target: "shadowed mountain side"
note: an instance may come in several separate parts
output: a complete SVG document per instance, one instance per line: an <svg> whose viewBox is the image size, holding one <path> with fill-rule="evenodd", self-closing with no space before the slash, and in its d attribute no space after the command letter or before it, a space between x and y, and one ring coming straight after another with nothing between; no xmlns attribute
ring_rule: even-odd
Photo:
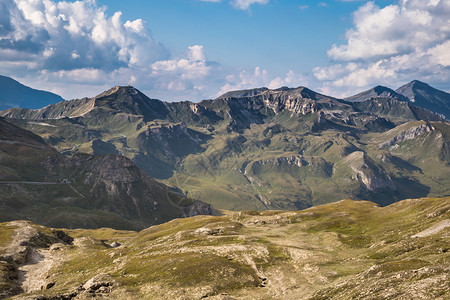
<svg viewBox="0 0 450 300"><path fill-rule="evenodd" d="M61 97L53 93L45 91L33 89L26 86L9 77L3 76L0 75L0 110L3 110L14 107L18 107L34 109L39 108L65 100Z"/></svg>
<svg viewBox="0 0 450 300"><path fill-rule="evenodd" d="M405 96L409 98L411 102L420 107L434 111L445 116L447 120L450 120L450 94L446 92L436 89L423 82L415 80L397 89L396 92Z"/></svg>
<svg viewBox="0 0 450 300"><path fill-rule="evenodd" d="M398 100L411 103L415 106L426 109L445 117L448 121L450 118L450 94L446 92L436 89L423 82L416 80L402 86L395 91L389 88L381 86L377 86L371 89L344 99L353 102L360 102L369 100L373 98L385 98Z"/></svg>
<svg viewBox="0 0 450 300"><path fill-rule="evenodd" d="M192 215L212 212L210 206L205 204L194 204L194 200L187 199L157 182L137 167L126 157L113 155L97 156L82 154L66 157L44 143L41 138L27 131L14 126L0 119L0 167L1 171L0 186L0 220L28 219L48 226L74 228L78 227L89 228L106 227L126 229L138 229L187 215Z"/></svg>
<svg viewBox="0 0 450 300"><path fill-rule="evenodd" d="M407 102L409 102L409 98L408 97L398 93L395 91L389 88L382 86L378 85L378 86L353 96L345 98L345 100L353 102L359 102L369 100L373 98L389 98Z"/></svg>

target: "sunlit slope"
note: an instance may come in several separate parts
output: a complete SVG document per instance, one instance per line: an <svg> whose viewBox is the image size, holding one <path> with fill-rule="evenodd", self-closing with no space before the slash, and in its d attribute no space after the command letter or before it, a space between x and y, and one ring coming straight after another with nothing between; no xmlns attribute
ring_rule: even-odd
<svg viewBox="0 0 450 300"><path fill-rule="evenodd" d="M50 289L37 291L32 294L52 297L64 295L101 295L113 299L123 298L186 299L235 297L241 299L263 299L272 298L295 299L364 298L365 297L399 299L419 297L423 298L444 299L449 296L450 197L437 199L431 198L404 200L386 207L381 207L371 202L345 200L300 211L291 212L273 211L258 212L246 211L228 213L219 217L205 216L176 220L146 229L138 233L117 231L108 229L65 231L75 239L73 245L62 245L50 255L63 260L45 273L45 282L54 284ZM4 225L2 246L9 245L14 229ZM88 290L79 288L93 278L101 283L96 289ZM118 242L122 246L111 248L112 242Z"/></svg>

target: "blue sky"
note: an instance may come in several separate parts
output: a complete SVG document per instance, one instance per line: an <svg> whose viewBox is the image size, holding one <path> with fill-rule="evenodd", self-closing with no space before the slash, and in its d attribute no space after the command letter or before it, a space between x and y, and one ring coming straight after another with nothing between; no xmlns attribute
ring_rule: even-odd
<svg viewBox="0 0 450 300"><path fill-rule="evenodd" d="M106 0L59 1L53 0L0 0L0 74L12 77L33 87L53 91L68 99L94 95L115 85L134 85L149 96L166 100L199 100L214 97L229 90L265 86L276 88L284 85L293 87L303 85L323 93L339 97L356 93L379 84L395 88L416 78L444 90L450 91L450 0L386 0L372 1L328 0L319 1L305 0Z"/></svg>
<svg viewBox="0 0 450 300"><path fill-rule="evenodd" d="M254 4L247 10L236 9L226 1L215 3L190 0L158 0L152 1L134 0L131 7L125 9L122 1L99 1L99 4L108 5L108 11L122 10L124 19L132 19L143 18L152 30L155 38L162 42L176 54L184 53L188 46L195 44L203 45L207 51L210 58L231 66L253 68L263 63L267 64L267 68L279 72L285 72L287 68L310 69L319 64L324 64L329 61L326 52L332 43L338 42L347 28L351 27L351 13L362 3L354 2L331 2L326 6L320 6L317 1L300 0L294 1L279 1L262 5ZM276 61L272 60L275 55Z"/></svg>

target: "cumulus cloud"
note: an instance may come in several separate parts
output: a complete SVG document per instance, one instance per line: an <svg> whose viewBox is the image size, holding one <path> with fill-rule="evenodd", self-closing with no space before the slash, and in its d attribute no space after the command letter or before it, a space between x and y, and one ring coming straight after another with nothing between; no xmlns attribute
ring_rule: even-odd
<svg viewBox="0 0 450 300"><path fill-rule="evenodd" d="M99 7L94 0L72 2L45 0L4 0L1 5L2 25L0 31L0 61L16 61L16 67L20 67L22 62L31 60L37 63L36 68L51 70L70 70L78 68L93 68L111 70L126 66L137 65L147 65L157 60L167 58L169 54L162 44L155 40L141 19L123 23L121 19L121 12L116 12L110 17L106 16L105 7Z"/></svg>
<svg viewBox="0 0 450 300"><path fill-rule="evenodd" d="M329 90L334 86L336 91L343 92L353 86L366 87L377 84L386 84L394 87L412 79L431 80L435 82L444 82L450 80L450 22L448 17L450 13L450 0L403 0L398 3L381 8L373 2L369 2L358 9L354 14L354 27L346 32L346 43L341 45L333 45L327 53L336 63L327 67L318 67L313 70L314 76L319 80L324 81L324 89Z"/></svg>
<svg viewBox="0 0 450 300"><path fill-rule="evenodd" d="M169 51L160 43L154 39L151 32L142 19L123 21L121 12L114 12L108 17L105 7L97 5L96 0L87 0L74 2L49 0L3 0L0 4L0 73L5 75L12 74L26 84L37 86L60 93L67 98L91 96L113 85L133 84L156 96L166 96L172 99L196 98L207 93L207 87L214 86L216 90L220 84L210 84L214 80L218 81L220 65L214 62L208 62L203 47L199 45L190 46L185 54L171 59Z"/></svg>
<svg viewBox="0 0 450 300"><path fill-rule="evenodd" d="M64 95L71 95L67 98L92 96L115 85L134 85L152 97L167 100L199 100L215 94L224 77L221 67L217 62L207 61L202 45L189 46L184 55L175 59L159 60L145 67L127 66L118 68L112 71L94 68L80 68L69 70L45 70L38 72L36 77L30 78L24 78L23 82L35 86L42 82L51 83L49 90Z"/></svg>
<svg viewBox="0 0 450 300"><path fill-rule="evenodd" d="M153 78L157 79L158 83L157 84L162 88L175 91L183 91L202 90L204 87L202 83L204 82L206 77L210 75L212 69L218 67L216 63L206 61L206 56L203 50L203 46L197 45L189 47L185 58L161 61L156 62L151 66Z"/></svg>

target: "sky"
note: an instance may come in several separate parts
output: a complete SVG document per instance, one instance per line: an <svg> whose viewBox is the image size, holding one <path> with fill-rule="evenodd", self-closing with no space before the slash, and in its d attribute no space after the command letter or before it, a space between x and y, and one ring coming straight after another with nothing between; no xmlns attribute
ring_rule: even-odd
<svg viewBox="0 0 450 300"><path fill-rule="evenodd" d="M82 0L78 1L38 0L0 0L0 75L9 76L31 87L55 92L66 99L91 97L116 85L133 85L150 97L170 101L211 99L231 90L255 88L265 86L270 88L306 86L318 92L337 97L349 96L378 85L384 85L394 89L416 78L440 89L450 92L450 0L379 0L373 1L351 0L129 0Z"/></svg>

